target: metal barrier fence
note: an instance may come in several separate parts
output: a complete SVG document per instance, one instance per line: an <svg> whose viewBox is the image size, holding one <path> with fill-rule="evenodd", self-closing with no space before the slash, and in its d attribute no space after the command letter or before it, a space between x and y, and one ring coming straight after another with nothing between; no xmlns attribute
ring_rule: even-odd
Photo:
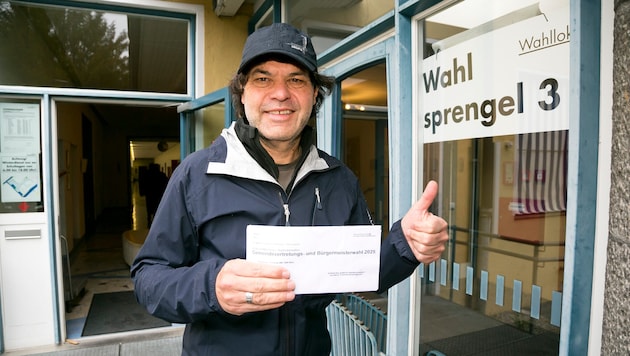
<svg viewBox="0 0 630 356"><path fill-rule="evenodd" d="M328 321L328 328L332 341L332 345L331 356L382 356L384 353L379 352L376 339L373 333L351 311L335 299L326 309Z"/></svg>
<svg viewBox="0 0 630 356"><path fill-rule="evenodd" d="M345 294L345 304L349 310L360 319L374 335L376 339L379 351L385 353L386 349L387 327L387 314L369 301L358 295L352 294Z"/></svg>

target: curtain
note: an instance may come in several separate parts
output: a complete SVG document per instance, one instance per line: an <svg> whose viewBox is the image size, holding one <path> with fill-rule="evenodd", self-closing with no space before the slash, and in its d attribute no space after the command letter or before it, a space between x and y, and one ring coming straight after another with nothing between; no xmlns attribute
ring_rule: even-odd
<svg viewBox="0 0 630 356"><path fill-rule="evenodd" d="M567 185L566 181L567 173L567 152L568 130L559 131L521 134L516 137L515 164L517 178L514 184L514 200L510 206L515 215L522 215L555 212L561 212L566 210Z"/></svg>

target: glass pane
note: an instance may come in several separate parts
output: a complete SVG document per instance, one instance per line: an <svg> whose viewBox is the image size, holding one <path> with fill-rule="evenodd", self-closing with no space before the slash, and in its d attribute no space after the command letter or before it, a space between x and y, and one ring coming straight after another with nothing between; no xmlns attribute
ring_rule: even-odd
<svg viewBox="0 0 630 356"><path fill-rule="evenodd" d="M388 113L387 67L385 62L379 62L350 75L341 81L342 118L341 157L358 178L374 224L388 226L390 221L389 208L389 166ZM347 293L342 296L338 296L338 300L366 325L374 334L380 354L386 353L387 313L387 293L363 292L361 293ZM382 232L383 238L388 234L386 227Z"/></svg>
<svg viewBox="0 0 630 356"><path fill-rule="evenodd" d="M341 81L342 93L341 98L344 106L343 117L343 135L342 140L343 160L359 179L360 184L375 224L387 225L389 221L389 169L387 99L386 74L386 65L382 63L365 69Z"/></svg>
<svg viewBox="0 0 630 356"><path fill-rule="evenodd" d="M179 19L108 12L86 9L50 6L10 1L0 1L0 57L0 85L38 86L143 91L154 92L187 93L188 21Z"/></svg>
<svg viewBox="0 0 630 356"><path fill-rule="evenodd" d="M439 350L442 354L501 355L558 355L564 265L566 216L566 190L568 125L550 126L551 121L563 122L569 106L556 109L560 98L566 103L568 54L568 41L559 41L568 30L563 7L543 15L537 1L482 2L475 0L465 0L425 20L426 39L420 98L425 141L423 177L440 181L440 196L431 209L449 222L450 240L441 259L421 269L422 293L420 345L421 354ZM516 44L512 49L496 49L506 45L505 41ZM542 61L546 67L536 70ZM538 119L546 124L537 127ZM546 86L550 78L554 84Z"/></svg>
<svg viewBox="0 0 630 356"><path fill-rule="evenodd" d="M421 340L424 353L436 349L446 354L457 354L469 347L474 340L484 340L476 351L481 353L512 346L514 341L527 340L540 355L556 355L558 350L560 301L562 291L565 232L567 140L567 130L489 138L462 140L425 145L425 177L441 177L440 201L435 203L437 212L449 221L451 241L443 258L425 269L423 277L422 318Z"/></svg>
<svg viewBox="0 0 630 356"><path fill-rule="evenodd" d="M41 149L40 108L39 101L0 99L0 182L2 182L0 192L0 213L44 212L43 202Z"/></svg>
<svg viewBox="0 0 630 356"><path fill-rule="evenodd" d="M388 172L387 127L387 120L382 113L374 113L365 113L364 117L358 118L350 113L344 114L344 161L359 179L372 216L375 224L388 224ZM368 118L370 114L375 116Z"/></svg>
<svg viewBox="0 0 630 356"><path fill-rule="evenodd" d="M320 54L344 38L359 30L370 23L394 9L394 1L372 0L300 0L298 1L286 1L287 6L286 11L288 22L300 29L311 36L316 53Z"/></svg>
<svg viewBox="0 0 630 356"><path fill-rule="evenodd" d="M221 102L199 109L188 114L188 115L192 115L191 126L191 137L193 141L191 145L191 151L196 151L209 146L220 134L225 125L225 102Z"/></svg>
<svg viewBox="0 0 630 356"><path fill-rule="evenodd" d="M268 26L272 24L274 19L273 20L274 9L273 4L264 14L261 18L256 24L255 27L257 29L263 27Z"/></svg>

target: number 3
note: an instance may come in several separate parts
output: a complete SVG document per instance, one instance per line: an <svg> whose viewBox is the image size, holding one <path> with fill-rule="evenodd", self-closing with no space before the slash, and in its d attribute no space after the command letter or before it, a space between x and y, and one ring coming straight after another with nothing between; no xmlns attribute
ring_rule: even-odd
<svg viewBox="0 0 630 356"><path fill-rule="evenodd" d="M548 111L555 109L559 105L560 101L560 97L557 92L558 86L558 81L552 78L548 78L541 83L540 89L544 89L549 86L550 88L547 93L550 98L552 99L551 103L547 103L545 99L538 102L541 109Z"/></svg>

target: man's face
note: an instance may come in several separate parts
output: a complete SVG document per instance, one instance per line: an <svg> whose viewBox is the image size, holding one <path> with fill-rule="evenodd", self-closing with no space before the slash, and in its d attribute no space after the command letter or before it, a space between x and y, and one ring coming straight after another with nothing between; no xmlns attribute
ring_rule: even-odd
<svg viewBox="0 0 630 356"><path fill-rule="evenodd" d="M307 72L292 64L270 60L257 65L251 69L240 100L244 106L246 117L250 124L258 129L262 139L276 143L293 141L298 137L308 121L316 98L317 92L313 85Z"/></svg>

